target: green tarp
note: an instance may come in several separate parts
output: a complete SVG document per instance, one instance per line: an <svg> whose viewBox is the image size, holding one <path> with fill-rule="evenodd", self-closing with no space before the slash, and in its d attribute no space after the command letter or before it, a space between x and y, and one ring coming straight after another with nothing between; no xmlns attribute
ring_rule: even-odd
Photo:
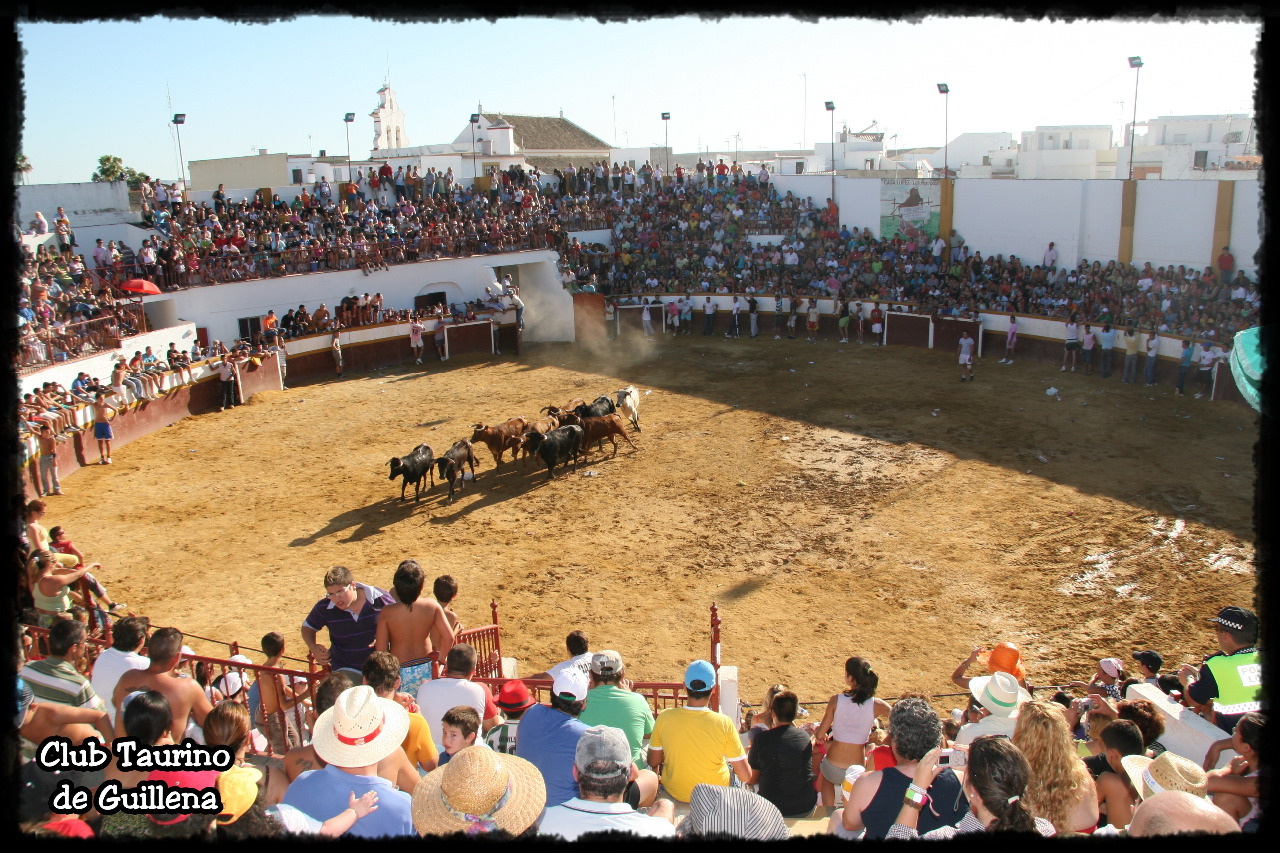
<svg viewBox="0 0 1280 853"><path fill-rule="evenodd" d="M1233 377L1241 393L1255 410L1261 411L1261 385L1265 364L1261 350L1260 329L1256 327L1239 332L1235 335L1229 361Z"/></svg>

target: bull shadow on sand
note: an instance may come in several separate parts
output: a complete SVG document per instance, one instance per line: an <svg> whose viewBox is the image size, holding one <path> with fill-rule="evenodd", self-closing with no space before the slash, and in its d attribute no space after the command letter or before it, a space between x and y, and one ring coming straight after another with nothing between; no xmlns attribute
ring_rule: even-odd
<svg viewBox="0 0 1280 853"><path fill-rule="evenodd" d="M407 500L401 501L397 487L396 493L366 506L349 509L333 517L320 529L310 535L296 538L289 543L289 547L305 547L315 544L318 540L348 531L348 535L339 541L347 543L362 541L372 535L380 533L386 528L404 520L421 511L437 496L434 492L430 495L424 494L415 507L412 486L406 492Z"/></svg>
<svg viewBox="0 0 1280 853"><path fill-rule="evenodd" d="M466 518L472 512L520 497L545 487L563 487L593 465L609 460L611 451L606 443L605 454L593 450L589 457L580 457L575 474L567 463L555 467L555 480L548 480L546 465L539 459L531 456L529 467L525 468L519 463L504 462L500 470L487 467L482 471L477 471L477 481L468 483L466 490L457 496L453 504L448 504L447 487L433 502L433 507L439 514L432 513L430 524L447 525ZM481 493L479 498L467 500L473 489ZM627 452L628 448L622 447L620 451Z"/></svg>
<svg viewBox="0 0 1280 853"><path fill-rule="evenodd" d="M720 593L723 598L731 600L735 600L740 599L761 588L764 584L763 580L756 578L743 581Z"/></svg>

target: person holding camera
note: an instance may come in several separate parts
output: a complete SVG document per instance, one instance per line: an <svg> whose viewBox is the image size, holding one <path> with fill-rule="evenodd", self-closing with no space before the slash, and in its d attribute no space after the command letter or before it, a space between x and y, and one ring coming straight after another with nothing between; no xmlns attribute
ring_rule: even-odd
<svg viewBox="0 0 1280 853"><path fill-rule="evenodd" d="M969 810L969 805L961 795L961 782L949 765L964 752L947 750L945 764L938 749L941 743L942 731L940 718L923 696L915 695L902 698L893 707L889 717L889 741L896 765L860 775L854 782L844 808L834 811L827 833L850 840L860 838L877 840L887 838L893 825L898 821L921 762L929 755L936 764L944 765L936 772L928 765L928 786L913 798L924 806L918 814L917 828L921 835L945 827L956 827Z"/></svg>
<svg viewBox="0 0 1280 853"><path fill-rule="evenodd" d="M1026 801L1027 787L1033 771L1027 760L1009 740L994 736L983 736L970 745L963 789L970 810L953 826L945 826L920 834L918 828L923 810L933 804L927 792L939 774L947 769L946 759L950 750L932 749L919 760L897 818L887 834L888 838L909 838L948 839L965 834L984 832L1036 832L1045 837L1057 835L1053 823L1033 815Z"/></svg>

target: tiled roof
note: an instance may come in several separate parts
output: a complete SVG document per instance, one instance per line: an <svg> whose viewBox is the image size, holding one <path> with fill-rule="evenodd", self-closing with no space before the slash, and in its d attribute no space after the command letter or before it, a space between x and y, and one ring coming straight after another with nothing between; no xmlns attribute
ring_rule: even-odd
<svg viewBox="0 0 1280 853"><path fill-rule="evenodd" d="M488 115L494 121L504 120L514 128L514 142L525 152L544 150L578 150L609 151L610 145L567 119L555 117L515 115L503 113Z"/></svg>

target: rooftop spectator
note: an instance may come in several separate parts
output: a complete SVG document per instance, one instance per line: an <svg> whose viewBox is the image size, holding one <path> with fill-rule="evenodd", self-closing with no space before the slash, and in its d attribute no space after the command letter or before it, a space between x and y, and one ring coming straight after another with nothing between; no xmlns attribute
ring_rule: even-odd
<svg viewBox="0 0 1280 853"><path fill-rule="evenodd" d="M469 836L497 833L520 836L531 830L542 812L546 799L546 790L541 775L533 765L519 757L497 753L482 746L474 746L461 750L453 760L424 777L415 788L412 795L413 825L420 836L462 833Z"/></svg>
<svg viewBox="0 0 1280 853"><path fill-rule="evenodd" d="M579 790L577 795L558 805L548 807L539 823L538 834L560 837L573 842L583 835L594 832L620 831L643 837L670 837L674 835L674 809L669 801L658 801L650 813L639 812L625 800L625 791L636 778L636 768L628 738L620 729L604 725L586 728L578 738L573 758L572 773Z"/></svg>
<svg viewBox="0 0 1280 853"><path fill-rule="evenodd" d="M356 582L348 568L334 565L324 576L325 596L312 609L304 621L301 630L303 639L318 663L331 665L334 671L347 670L355 678L359 678L362 666L370 653L374 650L379 614L382 608L396 603L389 593L371 585ZM328 628L330 647L325 647L317 642L317 631Z"/></svg>
<svg viewBox="0 0 1280 853"><path fill-rule="evenodd" d="M1028 802L1036 816L1048 819L1060 833L1090 831L1098 823L1098 802L1093 779L1077 754L1062 708L1054 703L1036 700L1028 702L1021 707L1011 739L1031 764L1033 775L1028 791Z"/></svg>
<svg viewBox="0 0 1280 853"><path fill-rule="evenodd" d="M326 765L323 769L303 773L290 784L283 801L317 820L326 821L348 808L351 795L374 791L378 797L378 808L356 822L347 834L364 838L412 835L411 796L377 775L379 762L399 749L409 729L408 713L396 701L378 697L372 687L361 685L345 690L330 708L320 715L314 726L312 747Z"/></svg>
<svg viewBox="0 0 1280 853"><path fill-rule="evenodd" d="M888 725L889 742L895 762L894 766L862 774L854 781L844 808L834 811L828 831L842 838L864 838L870 840L886 838L899 816L906 795L922 759L939 747L941 739L941 720L924 698L909 697L900 699L891 709ZM947 767L934 776L925 792L930 808L921 811L916 831L924 835L945 826L955 826L969 810L968 802L961 796L961 784L953 769Z"/></svg>

